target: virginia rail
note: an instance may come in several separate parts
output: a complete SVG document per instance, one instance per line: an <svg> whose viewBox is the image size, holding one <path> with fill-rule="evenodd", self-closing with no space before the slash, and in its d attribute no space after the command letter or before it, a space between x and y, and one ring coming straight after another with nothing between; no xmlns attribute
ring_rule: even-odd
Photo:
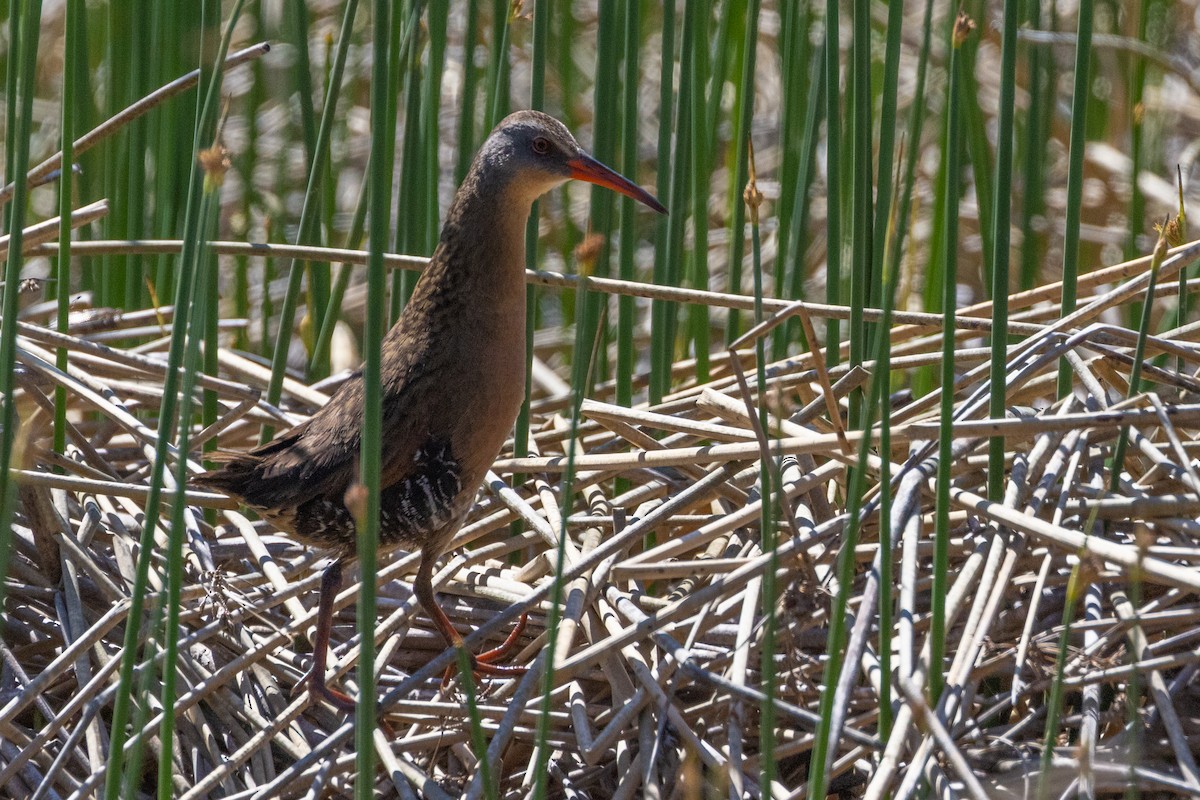
<svg viewBox="0 0 1200 800"><path fill-rule="evenodd" d="M526 316L524 231L533 201L570 178L586 181L621 192L664 214L667 210L650 194L585 153L564 125L544 113L523 110L507 117L493 130L477 154L448 212L439 243L400 318L383 340L383 441L380 547L421 548L421 558L414 585L416 597L450 647L462 647L463 639L438 604L432 582L433 567L464 520L485 475L512 428L524 396ZM330 550L333 557L322 578L314 644L314 663L306 682L311 693L343 707L353 707L349 696L326 685L325 674L334 599L341 586L343 566L356 552L355 522L345 503L346 491L356 483L364 398L363 379L358 371L309 420L271 442L246 453L224 455L221 468L193 477L193 483L228 493L301 541ZM482 674L517 675L524 669L490 663L503 657L505 646L471 658L474 670Z"/></svg>

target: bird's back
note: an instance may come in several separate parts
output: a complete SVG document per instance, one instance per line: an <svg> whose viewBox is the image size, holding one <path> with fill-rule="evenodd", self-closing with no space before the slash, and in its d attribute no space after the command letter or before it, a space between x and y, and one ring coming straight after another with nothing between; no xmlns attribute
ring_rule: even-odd
<svg viewBox="0 0 1200 800"><path fill-rule="evenodd" d="M511 252L476 241L460 242L454 233L470 231L470 224L455 224L453 209L446 233L400 319L383 342L383 450L381 536L386 544L427 544L448 538L468 511L478 487L512 427L524 393L524 309L523 248ZM353 374L310 420L248 453L224 455L221 468L196 476L192 482L233 495L283 529L311 543L354 549L355 525L344 503L346 490L357 481L364 394L361 371ZM463 263L477 268L463 275Z"/></svg>

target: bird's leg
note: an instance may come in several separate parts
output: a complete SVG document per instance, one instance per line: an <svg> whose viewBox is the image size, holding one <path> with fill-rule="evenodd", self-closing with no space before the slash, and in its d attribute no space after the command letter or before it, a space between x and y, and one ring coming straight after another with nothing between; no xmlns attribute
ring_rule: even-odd
<svg viewBox="0 0 1200 800"><path fill-rule="evenodd" d="M344 693L327 685L325 677L331 634L335 599L342 585L343 564L341 559L335 559L325 570L322 576L314 642L314 659L312 667L306 677L298 686L306 685L311 695L328 701L335 706L347 712L354 710L356 705L354 700Z"/></svg>
<svg viewBox="0 0 1200 800"><path fill-rule="evenodd" d="M424 551L414 584L414 591L419 601L433 621L439 632L450 646L456 648L465 648L463 638L454 627L438 603L432 582L433 568L437 552ZM478 655L468 652L473 672L480 674L509 677L521 677L528 671L526 667L490 663L504 657L516 643L526 624L526 618L523 614L517 625L502 644L498 647Z"/></svg>

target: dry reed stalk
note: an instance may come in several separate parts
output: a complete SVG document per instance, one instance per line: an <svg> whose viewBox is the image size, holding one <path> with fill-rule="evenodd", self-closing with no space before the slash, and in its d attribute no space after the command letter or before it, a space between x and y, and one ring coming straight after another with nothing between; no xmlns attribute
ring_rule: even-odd
<svg viewBox="0 0 1200 800"><path fill-rule="evenodd" d="M895 553L878 548L878 485L868 488L854 580L838 586L832 570L844 528L847 454L840 436L846 394L869 378L869 370L830 369L826 392L812 353L768 365L767 384L738 390L729 357L713 357L713 380L685 386L656 407L623 408L597 398L583 404L573 491L563 520L562 468L571 428L560 416L566 384L543 367L528 458L501 458L437 579L444 603L478 643L495 640L521 612L531 617L518 659L533 665L524 679L484 683L479 709L494 764L504 763L501 797L520 797L532 779L540 673L553 664L550 734L552 780L594 793L635 796L659 766L688 757L757 795L762 611L758 588L772 558L760 548L758 478L766 441L779 478L778 574L783 578L776 743L777 797L801 794L815 729L831 591L848 592L854 625L842 676L833 772L868 797L905 796L920 778L991 792L1021 778L1031 767L997 742L1038 738L1058 642L1067 574L1081 559L1094 571L1061 680L1068 696L1057 737L1078 738L1083 750L1058 749L1053 769L1101 788L1118 784L1110 764L1140 736L1139 786L1197 788L1191 754L1200 724L1188 700L1197 667L1195 621L1200 617L1199 476L1200 408L1193 376L1145 371L1174 394L1145 394L1124 402L1134 341L1128 330L1090 322L1141 284L1133 267L1121 266L1127 282L1087 303L1071 322L1029 322L1038 332L1009 350L1008 397L1024 405L1002 420L986 419L986 355L963 335L956 400L953 540L945 664L929 664L928 617L936 406L926 397L896 405L892 453L871 452L867 474L892 481ZM19 327L21 409L45 408L56 384L69 389L72 448L55 457L34 426L18 481L32 493L16 521L4 658L15 683L0 703L0 786L45 784L66 797L93 790L125 613L164 367L157 344L137 353L97 343L108 335L156 339L171 310L163 309L154 330L125 315L77 314L67 336L28 321ZM188 492L188 502L222 511L219 525L191 516L179 674L180 794L345 792L350 783L350 725L339 713L288 695L307 666L315 578L313 555L214 496ZM375 737L391 791L402 796L481 795L458 685L440 686L450 660L409 592L415 558L397 553L381 568L380 672L385 720L399 738ZM259 397L266 373L244 355L221 351L222 377L200 380L222 404L218 421L196 435L228 447L246 447L260 424L295 424L333 391L285 382L284 408L270 408ZM985 500L983 450L993 434L1009 441L1004 499ZM544 648L553 561L564 530L567 534L557 652ZM896 604L895 675L879 675L875 627L880 602ZM940 339L897 327L897 370L936 360ZM333 671L351 692L358 643L346 614L338 614ZM1120 493L1109 493L1104 461L1123 427L1132 432ZM904 697L886 739L876 729L883 681ZM1157 337L1155 350L1200 367L1195 345L1170 333ZM1079 377L1075 397L1055 401L1052 377L1065 355ZM879 586L877 569L884 556L898 559L899 586ZM772 412L760 435L747 404L763 393ZM931 669L942 671L947 691L940 699L923 696ZM66 373L54 367L50 349L63 346L73 355ZM154 748L157 719L153 712L136 735ZM44 559L48 543L62 570L55 580ZM1135 729L1126 722L1130 704L1143 712ZM339 611L354 601L351 585L337 599ZM852 449L864 434L846 431Z"/></svg>

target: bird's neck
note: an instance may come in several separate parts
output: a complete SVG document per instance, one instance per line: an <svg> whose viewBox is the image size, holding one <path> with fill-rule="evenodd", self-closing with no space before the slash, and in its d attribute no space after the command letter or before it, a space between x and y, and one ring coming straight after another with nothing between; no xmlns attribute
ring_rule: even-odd
<svg viewBox="0 0 1200 800"><path fill-rule="evenodd" d="M468 177L447 214L439 243L430 265L430 278L449 287L495 307L519 300L523 308L525 293L525 228L533 200L522 197L510 186L484 186Z"/></svg>
<svg viewBox="0 0 1200 800"><path fill-rule="evenodd" d="M525 310L525 258L524 233L531 202L514 196L504 187L486 187L469 175L448 212L438 245L415 290L408 313L415 317L439 317L443 325L470 327L500 316L523 327Z"/></svg>

